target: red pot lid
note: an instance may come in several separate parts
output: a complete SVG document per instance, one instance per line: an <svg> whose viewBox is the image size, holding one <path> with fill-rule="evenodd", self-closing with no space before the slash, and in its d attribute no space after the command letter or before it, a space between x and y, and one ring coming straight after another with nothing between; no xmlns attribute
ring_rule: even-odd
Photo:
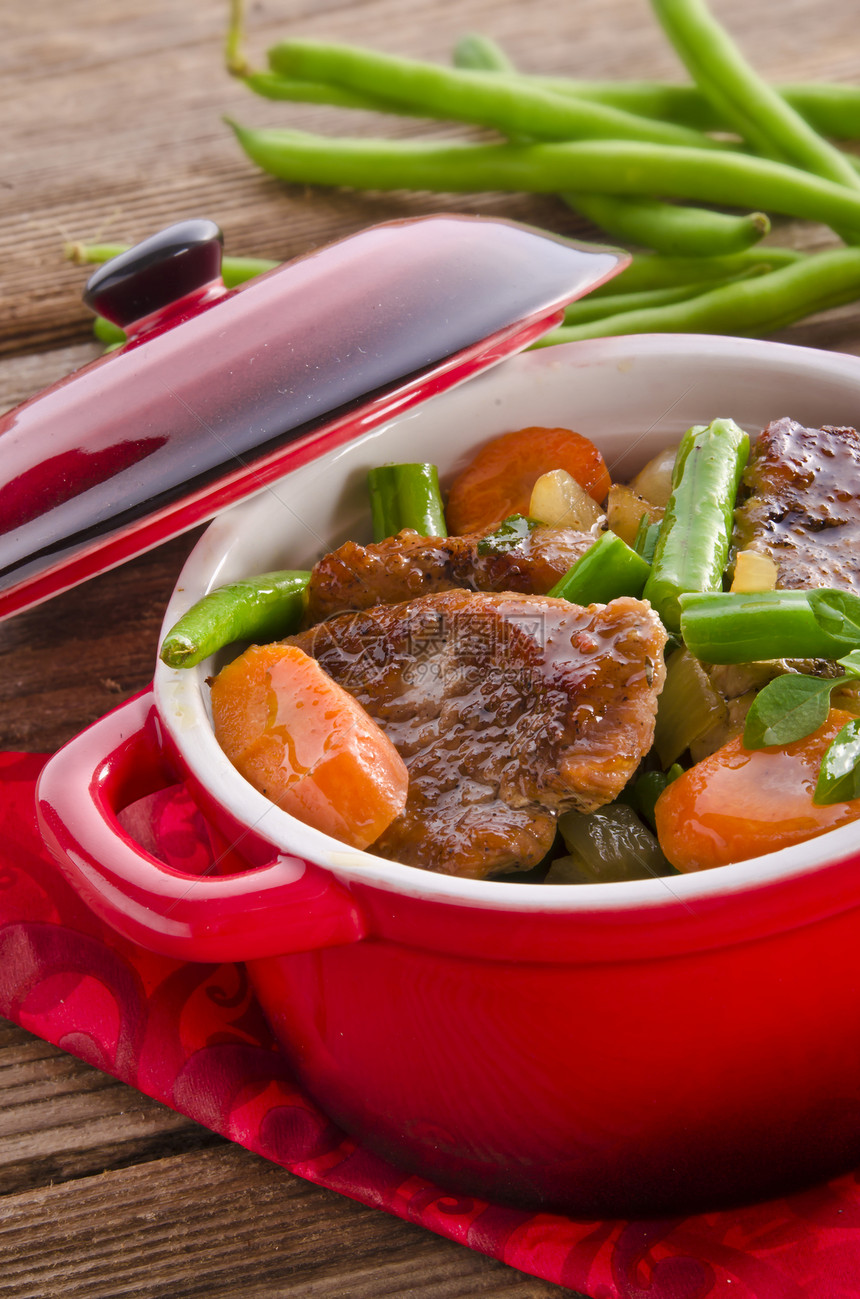
<svg viewBox="0 0 860 1299"><path fill-rule="evenodd" d="M220 279L221 233L210 221L191 221L169 228L100 268L86 286L87 305L126 328L130 341L35 397L0 420L0 618L19 611L177 535L319 455L522 349L560 322L563 307L622 270L630 258L617 250L579 245L512 222L469 216L435 216L378 225L316 251L228 292Z"/></svg>

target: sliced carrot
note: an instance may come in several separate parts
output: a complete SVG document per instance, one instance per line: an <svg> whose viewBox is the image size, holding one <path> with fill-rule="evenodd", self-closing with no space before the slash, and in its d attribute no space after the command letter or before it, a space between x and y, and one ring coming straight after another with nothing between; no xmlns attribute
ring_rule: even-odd
<svg viewBox="0 0 860 1299"><path fill-rule="evenodd" d="M359 703L323 671L317 661L293 645L253 646L223 669L210 685L215 735L230 760L245 778L286 812L356 848L363 848L374 842L405 806L408 772L394 745Z"/></svg>
<svg viewBox="0 0 860 1299"><path fill-rule="evenodd" d="M655 816L659 842L668 860L680 871L695 871L744 860L802 842L860 817L860 799L826 806L815 805L812 800L822 757L827 746L850 717L841 710L831 709L826 723L813 734L785 746L746 751L740 739L733 740L670 783L656 802Z"/></svg>
<svg viewBox="0 0 860 1299"><path fill-rule="evenodd" d="M529 427L502 435L487 443L452 483L446 508L446 515L449 531L458 535L490 529L511 514L527 514L532 489L539 476L556 469L566 470L599 504L604 501L612 483L601 453L590 440L571 430L560 428Z"/></svg>

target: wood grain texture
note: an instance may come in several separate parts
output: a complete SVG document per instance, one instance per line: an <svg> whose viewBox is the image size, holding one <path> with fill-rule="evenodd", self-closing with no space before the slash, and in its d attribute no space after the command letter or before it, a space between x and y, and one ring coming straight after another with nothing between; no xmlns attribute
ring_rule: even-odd
<svg viewBox="0 0 860 1299"><path fill-rule="evenodd" d="M228 252L284 259L375 221L445 209L505 214L572 235L596 234L557 199L504 195L382 195L286 186L259 174L240 153L221 115L258 125L290 125L333 133L469 135L469 129L258 101L221 69L226 0L44 0L6 5L0 59L0 110L4 125L0 201L0 409L12 405L97 355L79 294L87 272L63 259L64 241L131 242L190 214L212 217L223 226ZM458 1299L462 1296L544 1299L567 1292L297 1179L10 1025L0 1030L0 1297L197 1296ZM199 530L0 626L0 746L49 751L150 681L163 607ZM527 70L595 76L683 76L645 0L529 0L427 0L419 7L396 0L251 0L247 50L258 65L268 44L289 34L359 42L394 52L444 60L464 30L482 30L504 43ZM713 0L713 7L759 68L772 78L860 81L855 0L836 0L824 10L812 0ZM860 354L860 308L851 305L784 332L785 340ZM775 231L774 240L812 248L833 242L827 231L789 223Z"/></svg>

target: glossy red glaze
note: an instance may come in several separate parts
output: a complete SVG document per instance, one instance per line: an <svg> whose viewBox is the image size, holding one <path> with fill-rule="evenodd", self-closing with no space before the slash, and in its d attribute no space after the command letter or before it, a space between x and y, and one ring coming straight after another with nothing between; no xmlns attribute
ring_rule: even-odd
<svg viewBox="0 0 860 1299"><path fill-rule="evenodd" d="M137 320L127 345L84 368L0 419L0 618L11 615L192 527L299 466L525 347L557 323L563 306L623 269L628 254L577 246L514 223L480 218L438 216L378 225L230 290L214 280L192 287L177 273L177 291L185 295Z"/></svg>
<svg viewBox="0 0 860 1299"><path fill-rule="evenodd" d="M228 961L352 941L362 936L365 928L354 902L327 872L299 858L277 853L266 865L237 874L207 877L181 874L144 851L123 829L116 816L121 809L172 779L160 745L160 729L149 691L110 713L68 744L46 766L38 788L38 819L46 843L60 860L81 897L115 929L144 946L169 956L202 961Z"/></svg>
<svg viewBox="0 0 860 1299"><path fill-rule="evenodd" d="M189 960L247 959L261 1003L304 1087L330 1116L369 1147L455 1190L588 1215L668 1212L752 1198L846 1168L860 1159L860 915L856 887L857 858L840 859L817 871L687 903L670 889L657 908L519 910L514 883L505 909L434 900L355 881L282 856L254 871L203 880L168 870L128 840L115 816L120 807L178 773L146 695L108 716L49 761L39 788L41 825L64 870L91 906L115 927L144 945ZM233 851L259 862L265 847L247 829L236 828Z"/></svg>

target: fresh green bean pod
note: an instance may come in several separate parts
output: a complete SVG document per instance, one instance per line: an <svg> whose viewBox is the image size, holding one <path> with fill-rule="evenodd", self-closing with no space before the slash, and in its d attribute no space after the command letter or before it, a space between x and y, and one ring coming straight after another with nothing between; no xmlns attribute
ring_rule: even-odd
<svg viewBox="0 0 860 1299"><path fill-rule="evenodd" d="M603 604L621 596L641 597L651 566L614 533L607 531L579 558L571 568L548 592L549 596L563 598L576 605Z"/></svg>
<svg viewBox="0 0 860 1299"><path fill-rule="evenodd" d="M412 529L427 537L448 537L436 465L427 463L404 463L378 466L368 471L368 485L370 496L374 542L397 535L403 529Z"/></svg>
<svg viewBox="0 0 860 1299"><path fill-rule="evenodd" d="M567 205L601 228L610 237L667 254L698 256L727 254L748 248L770 231L770 220L764 213L738 215L667 203L655 199L572 193L568 192L561 196ZM503 74L514 66L499 45L488 38L475 34L463 39L454 50L455 66ZM517 136L514 142L527 143L529 138Z"/></svg>
<svg viewBox="0 0 860 1299"><path fill-rule="evenodd" d="M329 82L319 82L279 75L273 72L255 71L246 73L241 78L246 87L261 97L276 101L316 103L367 111L389 112L412 115L408 106L398 105L382 96L360 92Z"/></svg>
<svg viewBox="0 0 860 1299"><path fill-rule="evenodd" d="M558 95L526 84L518 85L477 72L386 54L360 47L296 39L273 47L267 52L271 70L280 76L334 84L375 97L384 86L386 97L435 117L495 128L507 135L523 134L544 139L568 140L577 138L637 140L718 151L725 147L702 133L651 118L643 118L593 101Z"/></svg>
<svg viewBox="0 0 860 1299"><path fill-rule="evenodd" d="M126 333L121 327L101 316L96 316L93 323L93 332L96 339L110 347L123 344L126 340Z"/></svg>
<svg viewBox="0 0 860 1299"><path fill-rule="evenodd" d="M556 94L588 98L643 116L659 118L705 132L731 130L730 123L694 84L678 84L654 80L572 79L510 71L511 79L537 85ZM776 83L773 89L821 135L843 140L860 140L860 85L811 82Z"/></svg>
<svg viewBox="0 0 860 1299"><path fill-rule="evenodd" d="M860 248L843 248L810 255L798 262L754 278L721 284L695 297L666 305L623 312L585 323L560 326L532 346L539 347L605 336L660 332L705 333L758 337L774 333L809 315L855 301L860 294Z"/></svg>
<svg viewBox="0 0 860 1299"><path fill-rule="evenodd" d="M657 290L695 284L705 289L703 281L712 280L713 286L752 274L761 274L803 261L807 254L795 249L764 245L742 252L723 256L703 257L679 257L644 252L634 253L628 266L617 276L591 291L589 298L601 298L643 291Z"/></svg>
<svg viewBox="0 0 860 1299"><path fill-rule="evenodd" d="M715 419L707 426L696 426L686 433L679 447L673 472L673 488L661 525L650 573L643 592L671 632L680 630L680 596L685 592L719 591L729 552L735 501L738 485L749 454L749 436L730 419Z"/></svg>
<svg viewBox="0 0 860 1299"><path fill-rule="evenodd" d="M739 207L774 212L860 231L860 192L779 163L735 153L609 139L523 145L321 137L308 133L275 129L251 129L229 122L247 156L270 174L294 183L332 185L381 190L412 189L450 192L517 191L551 193L572 191L650 196L656 191L670 197L722 204L728 194Z"/></svg>
<svg viewBox="0 0 860 1299"><path fill-rule="evenodd" d="M856 647L856 639L839 636L825 629L813 613L806 590L787 590L752 594L716 593L682 594L679 599L681 634L690 652L703 662L718 664L733 664L780 659L839 659Z"/></svg>
<svg viewBox="0 0 860 1299"><path fill-rule="evenodd" d="M267 573L217 588L195 603L168 632L162 643L159 656L169 667L190 668L225 646L239 640L262 644L278 640L298 630L305 608L309 571L282 570Z"/></svg>
<svg viewBox="0 0 860 1299"><path fill-rule="evenodd" d="M686 301L714 288L719 281L708 280L699 282L596 298L592 293L567 305L564 314L564 327L590 323L623 313L656 308Z"/></svg>
<svg viewBox="0 0 860 1299"><path fill-rule="evenodd" d="M645 198L636 200L610 195L566 192L563 196L569 206L603 229L610 237L670 255L685 256L713 256L730 254L749 248L770 232L770 219L762 212L738 215L696 207L676 205Z"/></svg>
<svg viewBox="0 0 860 1299"><path fill-rule="evenodd" d="M612 238L670 255L707 256L728 254L749 248L770 231L770 221L765 213L737 215L668 203L655 199L566 192L562 197L569 207L583 215ZM454 65L503 74L514 67L506 54L495 42L476 34L460 42L454 52ZM517 137L517 143L527 143L527 138Z"/></svg>
<svg viewBox="0 0 860 1299"><path fill-rule="evenodd" d="M776 90L761 78L743 56L725 29L714 17L703 0L652 0L653 9L666 34L700 90L732 127L757 150L780 161L785 161L842 184L858 187L858 176L841 153L815 131L782 97Z"/></svg>

